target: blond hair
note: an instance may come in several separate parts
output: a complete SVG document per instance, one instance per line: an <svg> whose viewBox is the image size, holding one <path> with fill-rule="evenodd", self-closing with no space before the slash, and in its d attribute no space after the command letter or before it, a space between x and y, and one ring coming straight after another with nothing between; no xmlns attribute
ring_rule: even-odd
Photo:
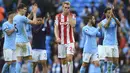
<svg viewBox="0 0 130 73"><path fill-rule="evenodd" d="M68 1L66 1L62 3L62 6L66 5L64 4L70 5L70 2Z"/></svg>

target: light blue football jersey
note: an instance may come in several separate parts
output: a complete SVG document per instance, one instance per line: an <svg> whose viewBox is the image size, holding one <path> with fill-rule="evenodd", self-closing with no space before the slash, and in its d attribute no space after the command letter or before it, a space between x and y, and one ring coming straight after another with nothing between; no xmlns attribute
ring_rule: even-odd
<svg viewBox="0 0 130 73"><path fill-rule="evenodd" d="M29 41L26 30L26 24L30 21L27 17L23 15L23 16L19 14L17 14L13 19L13 24L16 25L17 30L18 30L16 34L16 42L21 43L25 42L29 42Z"/></svg>
<svg viewBox="0 0 130 73"><path fill-rule="evenodd" d="M6 31L11 30L15 28L13 24L12 24L7 21L4 23L3 22L2 28L4 36L4 43L3 48L6 49L16 49L15 38L16 40L16 32L14 31L11 35L7 35Z"/></svg>

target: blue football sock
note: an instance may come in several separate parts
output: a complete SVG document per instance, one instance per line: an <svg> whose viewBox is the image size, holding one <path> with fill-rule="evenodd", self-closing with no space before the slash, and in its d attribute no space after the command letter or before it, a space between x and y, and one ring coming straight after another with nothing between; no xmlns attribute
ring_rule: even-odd
<svg viewBox="0 0 130 73"><path fill-rule="evenodd" d="M105 73L112 73L112 63L113 62L109 61L107 63L107 72Z"/></svg>
<svg viewBox="0 0 130 73"><path fill-rule="evenodd" d="M34 64L30 61L29 60L27 64L28 72L29 73L33 73L33 65L31 64Z"/></svg>
<svg viewBox="0 0 130 73"><path fill-rule="evenodd" d="M105 65L104 60L101 60L100 63L101 73L104 73Z"/></svg>
<svg viewBox="0 0 130 73"><path fill-rule="evenodd" d="M101 71L100 67L95 66L94 64L90 64L89 68L89 72L87 73L101 73Z"/></svg>
<svg viewBox="0 0 130 73"><path fill-rule="evenodd" d="M9 73L15 73L16 68L15 70L16 65L16 62L12 62L12 64L11 64L9 69Z"/></svg>
<svg viewBox="0 0 130 73"><path fill-rule="evenodd" d="M106 73L107 69L107 62L104 62L104 66L105 64L104 69L104 73Z"/></svg>
<svg viewBox="0 0 130 73"><path fill-rule="evenodd" d="M21 73L22 62L16 62L16 73Z"/></svg>
<svg viewBox="0 0 130 73"><path fill-rule="evenodd" d="M98 66L94 66L95 68L94 69L94 73L101 73L101 70L99 66L97 67Z"/></svg>
<svg viewBox="0 0 130 73"><path fill-rule="evenodd" d="M2 73L8 73L9 68L9 64L5 63L2 69Z"/></svg>
<svg viewBox="0 0 130 73"><path fill-rule="evenodd" d="M89 71L88 69L89 72L87 73L94 73L95 68L94 64L90 64L89 67Z"/></svg>
<svg viewBox="0 0 130 73"><path fill-rule="evenodd" d="M115 70L116 69L116 65L114 64L112 64L112 70Z"/></svg>
<svg viewBox="0 0 130 73"><path fill-rule="evenodd" d="M85 67L81 66L80 71L80 73L85 73L86 69Z"/></svg>

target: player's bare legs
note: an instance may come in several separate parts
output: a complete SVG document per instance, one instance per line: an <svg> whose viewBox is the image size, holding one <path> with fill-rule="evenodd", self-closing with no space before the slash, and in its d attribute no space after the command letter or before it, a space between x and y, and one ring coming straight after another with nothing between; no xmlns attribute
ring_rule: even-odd
<svg viewBox="0 0 130 73"><path fill-rule="evenodd" d="M119 58L115 58L114 56L113 61L113 63L118 66Z"/></svg>
<svg viewBox="0 0 130 73"><path fill-rule="evenodd" d="M81 68L80 69L80 73L85 73L86 69L86 68L88 65L88 63L84 62L83 61Z"/></svg>
<svg viewBox="0 0 130 73"><path fill-rule="evenodd" d="M37 66L37 62L33 62L33 73L36 73L35 70Z"/></svg>
<svg viewBox="0 0 130 73"><path fill-rule="evenodd" d="M48 67L47 67L47 56L45 52L45 50L39 50L39 51L37 50L37 53L36 50L33 50L32 57L33 57L33 60L32 61L33 61L33 69L34 70L33 73L36 73L36 71L38 71L38 69L39 67L38 67L38 64L41 64L42 65L42 73L48 73ZM38 54L37 56L36 54ZM39 54L40 54L40 55ZM36 55L36 56L35 55Z"/></svg>
<svg viewBox="0 0 130 73"><path fill-rule="evenodd" d="M93 64L97 67L99 67L100 66L99 61L93 61Z"/></svg>
<svg viewBox="0 0 130 73"><path fill-rule="evenodd" d="M26 56L23 58L27 64L28 72L29 73L33 73L33 69L32 56L30 55L28 56Z"/></svg>
<svg viewBox="0 0 130 73"><path fill-rule="evenodd" d="M72 54L68 54L67 57L68 67L69 71L68 69L69 73L73 73L73 55Z"/></svg>
<svg viewBox="0 0 130 73"><path fill-rule="evenodd" d="M43 68L43 72L46 73L48 72L47 63L46 62L48 61L44 60L39 61L41 62Z"/></svg>

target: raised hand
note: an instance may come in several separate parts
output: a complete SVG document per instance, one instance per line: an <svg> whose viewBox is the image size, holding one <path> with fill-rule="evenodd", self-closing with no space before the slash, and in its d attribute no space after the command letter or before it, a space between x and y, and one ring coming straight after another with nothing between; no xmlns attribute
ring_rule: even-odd
<svg viewBox="0 0 130 73"><path fill-rule="evenodd" d="M56 43L60 43L61 42L60 38L56 38Z"/></svg>
<svg viewBox="0 0 130 73"><path fill-rule="evenodd" d="M111 10L111 17L115 17L114 12L113 14L113 10Z"/></svg>
<svg viewBox="0 0 130 73"><path fill-rule="evenodd" d="M72 15L69 14L68 16L69 18L69 24L72 24Z"/></svg>
<svg viewBox="0 0 130 73"><path fill-rule="evenodd" d="M36 13L38 8L37 4L34 4L32 7L32 12L35 13Z"/></svg>
<svg viewBox="0 0 130 73"><path fill-rule="evenodd" d="M113 17L114 19L115 16L113 12L114 8L114 6L112 6L111 13L111 17Z"/></svg>
<svg viewBox="0 0 130 73"><path fill-rule="evenodd" d="M102 22L98 23L98 27L101 29L102 26L101 23Z"/></svg>
<svg viewBox="0 0 130 73"><path fill-rule="evenodd" d="M76 24L76 19L74 19L72 14L70 14L68 15L69 19L69 24L72 26L70 27L74 27Z"/></svg>
<svg viewBox="0 0 130 73"><path fill-rule="evenodd" d="M41 21L42 21L42 24L44 24L45 17L43 17Z"/></svg>

